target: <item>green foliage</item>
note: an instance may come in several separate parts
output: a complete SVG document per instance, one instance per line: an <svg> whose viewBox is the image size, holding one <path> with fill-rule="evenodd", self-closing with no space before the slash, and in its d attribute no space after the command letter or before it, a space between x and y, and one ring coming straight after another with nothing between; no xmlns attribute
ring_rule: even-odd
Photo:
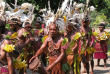
<svg viewBox="0 0 110 74"><path fill-rule="evenodd" d="M95 19L96 21L92 24L97 25L99 25L101 21L102 22L106 22L107 20L106 16L103 14L99 15L97 15Z"/></svg>

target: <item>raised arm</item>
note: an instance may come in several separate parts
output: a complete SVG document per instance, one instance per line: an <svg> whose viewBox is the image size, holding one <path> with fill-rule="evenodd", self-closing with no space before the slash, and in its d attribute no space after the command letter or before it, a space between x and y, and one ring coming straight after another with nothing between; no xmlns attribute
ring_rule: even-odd
<svg viewBox="0 0 110 74"><path fill-rule="evenodd" d="M35 56L32 57L29 62L31 62L34 58L38 58L39 56L40 55L41 55L45 48L46 48L48 40L48 37L44 42L40 48L36 53Z"/></svg>
<svg viewBox="0 0 110 74"><path fill-rule="evenodd" d="M36 53L35 56L38 57L40 56L38 55L41 55L45 48L46 48L48 40L48 37L44 42L40 48Z"/></svg>
<svg viewBox="0 0 110 74"><path fill-rule="evenodd" d="M16 47L23 48L33 41L35 41L35 38L33 37L28 38L27 40L22 42L23 39L21 38L26 36L24 36L24 33L28 32L23 28L21 29L17 32L17 36L20 42L21 40L22 43L16 45Z"/></svg>

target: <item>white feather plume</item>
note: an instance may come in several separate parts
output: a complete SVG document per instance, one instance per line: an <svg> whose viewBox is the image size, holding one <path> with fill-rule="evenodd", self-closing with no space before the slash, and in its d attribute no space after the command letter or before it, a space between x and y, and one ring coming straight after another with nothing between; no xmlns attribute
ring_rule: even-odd
<svg viewBox="0 0 110 74"><path fill-rule="evenodd" d="M96 8L94 6L90 6L90 11L95 11Z"/></svg>
<svg viewBox="0 0 110 74"><path fill-rule="evenodd" d="M50 6L48 4L49 8L48 6L49 9L46 9L46 8L39 11L44 13L43 14L42 16L46 24L46 28L47 27L51 24L50 23L54 21L56 25L57 24L59 26L60 30L64 30L64 28L67 24L68 26L68 23L72 23L74 25L81 25L82 24L82 20L85 16L84 9L85 5L86 7L89 5L87 5L89 2L89 0L88 0L86 5L82 3L75 3L77 2L72 3L72 0L65 0L64 1L61 6L61 7L58 8L56 14L53 14L55 13L50 10ZM91 11L94 11L95 9L92 5L90 8ZM70 1L70 5L68 5L68 2ZM63 15L65 17L63 20ZM80 9L82 12L79 12ZM76 21L77 19L77 23Z"/></svg>
<svg viewBox="0 0 110 74"><path fill-rule="evenodd" d="M34 8L34 6L32 4L28 3L24 3L20 6L21 5L17 5L17 0L15 0L15 5L13 5L14 7L14 9L10 7L10 6L7 2L7 5L8 11L5 11L5 14L7 21L12 19L13 18L19 18L19 19L22 23L27 22L27 21L31 24L34 19L35 15L33 14ZM24 14L25 11L29 12L26 14Z"/></svg>
<svg viewBox="0 0 110 74"><path fill-rule="evenodd" d="M76 9L83 7L85 6L83 5L85 4L81 3L76 5Z"/></svg>
<svg viewBox="0 0 110 74"><path fill-rule="evenodd" d="M61 7L62 11L64 11L66 7L69 0L64 0L64 2L63 2Z"/></svg>
<svg viewBox="0 0 110 74"><path fill-rule="evenodd" d="M55 22L56 25L58 25L60 31L63 31L65 27L65 24L63 19L62 18L58 18Z"/></svg>
<svg viewBox="0 0 110 74"><path fill-rule="evenodd" d="M6 4L5 4L4 0L0 0L0 17L3 15L5 7Z"/></svg>
<svg viewBox="0 0 110 74"><path fill-rule="evenodd" d="M44 20L46 24L46 28L49 28L47 27L51 24L49 23L55 22L55 24L57 24L61 32L61 30L64 30L65 25L66 25L63 18L62 17L63 14L68 13L69 13L68 10L70 11L69 7L67 7L67 5L69 1L70 0L64 0L64 1L61 6L62 7L58 8L56 13L54 14L55 13L50 10L50 6L49 1L48 3L48 7L49 9L45 9L47 8L40 10L40 13L42 10L43 14L42 17L44 17Z"/></svg>
<svg viewBox="0 0 110 74"><path fill-rule="evenodd" d="M33 6L32 4L28 3L24 3L21 5L21 9L30 10L32 10Z"/></svg>

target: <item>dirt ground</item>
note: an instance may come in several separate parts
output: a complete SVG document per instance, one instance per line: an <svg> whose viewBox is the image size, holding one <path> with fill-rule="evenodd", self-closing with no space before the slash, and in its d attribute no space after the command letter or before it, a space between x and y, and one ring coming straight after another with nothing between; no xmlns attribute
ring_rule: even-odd
<svg viewBox="0 0 110 74"><path fill-rule="evenodd" d="M100 66L98 67L96 67L97 61L98 60L94 59L94 74L110 74L110 56L108 56L107 63L107 68L104 68L104 61L102 59L100 62ZM110 28L106 28L105 31L110 32ZM108 45L108 49L110 52L110 42ZM82 67L81 71L83 71L83 68L84 70L82 63L81 65L81 69ZM95 31L99 31L99 29L97 28L95 28ZM88 74L86 73L80 73L83 74Z"/></svg>
<svg viewBox="0 0 110 74"><path fill-rule="evenodd" d="M104 63L103 60L100 60L100 66L98 67L96 66L97 62L96 58L95 60L94 58L94 74L110 74L110 55L107 60L107 68L104 67ZM81 65L81 69L82 67L81 72L84 70L82 63ZM86 73L80 73L83 74L88 74Z"/></svg>

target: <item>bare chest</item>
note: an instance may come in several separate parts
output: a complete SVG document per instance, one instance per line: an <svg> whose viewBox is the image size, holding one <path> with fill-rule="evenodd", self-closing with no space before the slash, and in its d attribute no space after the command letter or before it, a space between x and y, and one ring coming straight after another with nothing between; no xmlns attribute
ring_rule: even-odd
<svg viewBox="0 0 110 74"><path fill-rule="evenodd" d="M48 46L49 56L59 56L61 52L60 53L61 45L61 41L59 40L55 41L51 40L48 42Z"/></svg>

